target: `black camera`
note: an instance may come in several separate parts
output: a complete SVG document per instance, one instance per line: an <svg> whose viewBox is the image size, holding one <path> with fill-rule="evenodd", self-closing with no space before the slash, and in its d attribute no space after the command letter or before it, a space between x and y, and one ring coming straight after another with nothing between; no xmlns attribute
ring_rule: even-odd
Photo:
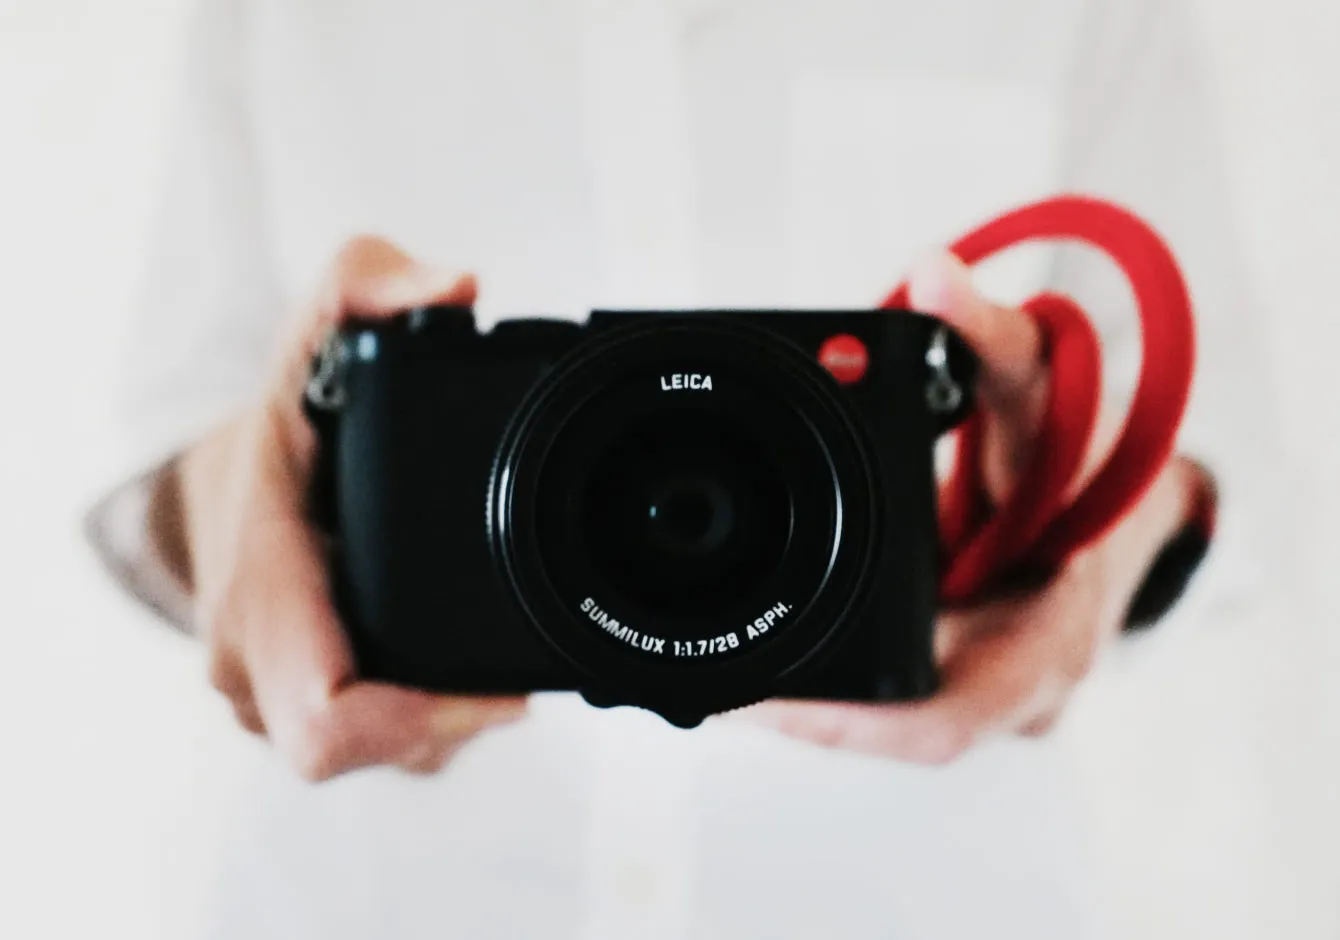
<svg viewBox="0 0 1340 940"><path fill-rule="evenodd" d="M304 407L317 432L319 455L311 496L314 521L327 536L332 590L363 676L443 692L490 695L577 689L591 704L644 706L681 727L773 696L885 702L923 697L937 686L932 647L939 567L934 452L937 439L967 414L977 366L963 340L937 319L910 311L596 311L583 323L549 319L508 319L481 333L469 308L412 309L388 320L349 322L331 336L314 363Z"/></svg>

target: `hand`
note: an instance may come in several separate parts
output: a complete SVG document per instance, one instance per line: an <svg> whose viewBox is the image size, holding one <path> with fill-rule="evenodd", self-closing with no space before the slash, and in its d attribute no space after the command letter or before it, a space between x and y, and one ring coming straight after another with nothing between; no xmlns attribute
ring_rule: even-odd
<svg viewBox="0 0 1340 940"><path fill-rule="evenodd" d="M1131 601L1155 555L1188 518L1196 470L1188 461L1172 461L1137 507L1101 541L1072 557L1049 583L1026 593L989 599L972 609L946 611L937 623L936 654L942 673L942 690L923 702L887 704L768 702L743 712L743 717L818 744L932 764L949 762L984 737L1004 733L1042 734L1052 726L1072 689L1086 675L1106 640L1118 632ZM1047 404L1048 377L1039 329L1027 313L990 304L974 290L966 267L951 254L930 259L909 280L911 306L939 316L958 329L980 357L979 409L984 420L981 477L994 506L1006 500L1032 455ZM1093 472L1119 426L1118 415L1104 414L1078 485Z"/></svg>
<svg viewBox="0 0 1340 940"><path fill-rule="evenodd" d="M305 492L315 459L315 438L301 411L301 398L311 359L327 330L346 316L387 316L407 307L435 303L473 304L477 289L473 277L425 269L386 242L367 238L352 240L337 256L323 292L301 317L263 399L200 442L178 461L176 478L188 577L195 601L195 626L208 644L210 682L230 700L242 726L266 736L302 776L315 782L368 764L389 764L420 773L436 770L470 737L493 724L515 720L524 713L524 699L447 698L356 678L351 651L331 603L319 540L304 518Z"/></svg>

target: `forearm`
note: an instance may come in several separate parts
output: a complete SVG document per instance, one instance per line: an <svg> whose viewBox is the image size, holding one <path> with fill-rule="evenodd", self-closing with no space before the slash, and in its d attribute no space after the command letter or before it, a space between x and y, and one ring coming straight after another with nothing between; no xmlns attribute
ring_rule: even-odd
<svg viewBox="0 0 1340 940"><path fill-rule="evenodd" d="M225 548L220 539L205 537L202 527L208 508L227 498L235 483L228 455L235 443L241 421L232 420L109 492L84 518L85 536L112 577L124 589L181 632L194 635L198 587L195 571Z"/></svg>

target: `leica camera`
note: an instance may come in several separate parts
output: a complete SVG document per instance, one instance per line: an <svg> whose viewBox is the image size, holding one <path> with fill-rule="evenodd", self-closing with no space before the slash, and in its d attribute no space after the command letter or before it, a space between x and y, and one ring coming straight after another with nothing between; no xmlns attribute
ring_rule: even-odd
<svg viewBox="0 0 1340 940"><path fill-rule="evenodd" d="M553 319L509 319L481 332L470 309L430 306L384 319L343 323L315 359L303 405L317 434L319 457L310 495L312 520L325 536L332 590L362 676L445 693L491 695L577 690L593 705L646 707L681 727L771 697L886 702L924 697L937 688L932 645L939 568L934 453L937 441L969 411L977 363L959 336L935 318L912 311L598 311L582 323Z"/></svg>

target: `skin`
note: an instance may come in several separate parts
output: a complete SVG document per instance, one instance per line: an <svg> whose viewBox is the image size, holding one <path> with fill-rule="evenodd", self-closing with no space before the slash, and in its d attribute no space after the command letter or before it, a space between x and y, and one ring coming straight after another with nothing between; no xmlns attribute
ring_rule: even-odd
<svg viewBox="0 0 1340 940"><path fill-rule="evenodd" d="M231 701L241 725L268 738L301 777L318 782L361 767L384 764L423 774L440 769L461 745L486 728L516 720L525 713L525 700L439 696L355 678L351 652L330 600L319 543L303 516L303 497L315 458L315 439L299 407L308 365L326 331L343 318L389 316L409 306L433 303L473 304L477 288L472 276L421 267L389 243L363 237L349 242L336 258L320 294L299 317L262 400L210 434L181 458L176 477L185 560L181 564L196 601L195 625L208 646L210 683Z"/></svg>
<svg viewBox="0 0 1340 940"><path fill-rule="evenodd" d="M441 696L357 679L351 653L332 605L317 538L303 518L303 497L314 459L315 441L299 407L309 362L326 330L347 316L389 316L406 307L432 303L473 304L478 289L473 276L424 267L387 242L367 237L352 240L339 252L317 297L299 314L265 391L254 405L213 431L183 455L155 498L159 544L195 597L195 628L207 646L210 683L231 701L240 725L267 738L300 776L317 782L363 767L386 764L421 774L439 770L472 736L525 714L525 700ZM945 678L943 691L924 704L883 706L771 702L740 713L743 717L817 744L923 763L944 763L989 734L1045 732L1120 621L1149 563L1187 517L1193 469L1184 461L1174 461L1131 514L1100 543L1072 559L1052 582L1030 593L944 614L938 626L937 647ZM913 305L955 324L984 360L979 401L987 420L983 475L993 499L1004 499L1031 452L1045 403L1047 372L1037 331L1029 316L991 304L974 291L966 271L952 256L935 256L918 267L911 279Z"/></svg>
<svg viewBox="0 0 1340 940"><path fill-rule="evenodd" d="M1174 458L1155 481L1138 505L1100 541L1072 557L1050 582L1028 592L985 600L977 606L944 612L937 623L936 650L942 673L942 688L934 697L918 703L879 705L771 701L742 712L744 718L816 744L923 764L949 763L984 738L1013 733L1037 736L1053 727L1074 687L1088 674L1105 643L1119 632L1131 600L1160 549L1189 520L1200 469L1188 460ZM1045 412L1049 377L1040 334L1032 318L1018 310L995 305L975 291L967 269L951 255L933 255L909 276L911 306L937 315L957 328L983 361L978 407L985 420L982 477L990 500L997 505L1007 499L1031 456ZM1076 490L1095 472L1120 427L1120 414L1103 413Z"/></svg>

